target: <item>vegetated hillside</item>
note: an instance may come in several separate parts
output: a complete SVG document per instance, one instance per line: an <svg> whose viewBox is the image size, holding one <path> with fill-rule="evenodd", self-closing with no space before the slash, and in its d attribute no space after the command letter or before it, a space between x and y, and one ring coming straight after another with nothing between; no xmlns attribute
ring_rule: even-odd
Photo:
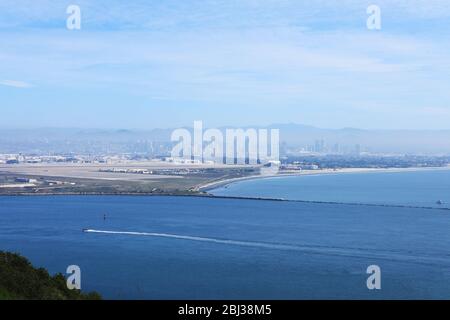
<svg viewBox="0 0 450 320"><path fill-rule="evenodd" d="M26 258L14 253L0 251L0 300L18 299L37 300L98 300L102 297L95 292L85 294L80 292L80 290L69 290L66 285L66 278L61 274L57 274L52 276L43 268L35 269Z"/></svg>

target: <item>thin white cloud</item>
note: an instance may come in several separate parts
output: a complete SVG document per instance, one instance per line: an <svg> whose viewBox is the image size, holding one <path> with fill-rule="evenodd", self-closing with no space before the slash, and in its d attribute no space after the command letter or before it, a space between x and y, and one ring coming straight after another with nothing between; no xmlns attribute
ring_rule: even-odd
<svg viewBox="0 0 450 320"><path fill-rule="evenodd" d="M29 83L21 81L11 80L0 80L0 85L12 87L19 88L28 88L33 87L33 85Z"/></svg>

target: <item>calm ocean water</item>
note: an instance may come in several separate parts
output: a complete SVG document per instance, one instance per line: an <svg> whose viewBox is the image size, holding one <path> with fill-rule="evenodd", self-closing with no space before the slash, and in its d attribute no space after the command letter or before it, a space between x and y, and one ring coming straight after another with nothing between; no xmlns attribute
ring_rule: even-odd
<svg viewBox="0 0 450 320"><path fill-rule="evenodd" d="M295 200L351 203L384 204L429 207L445 207L450 208L450 169L434 169L411 172L342 173L330 174L280 177L241 181L209 192L215 195L226 196L232 196L281 198ZM444 202L438 205L438 201Z"/></svg>
<svg viewBox="0 0 450 320"><path fill-rule="evenodd" d="M184 197L76 196L0 197L0 249L18 252L29 258L35 265L48 268L50 272L65 272L67 265L75 264L81 266L83 291L97 290L106 298L147 299L232 299L399 298L450 298L450 211L444 210L333 204ZM366 268L373 264L380 265L382 273L382 290L370 292L366 286ZM436 195L448 182L439 175L430 172L442 185L425 184L421 192L429 194L429 198L445 198L443 194ZM393 194L385 200L424 204L425 196L409 198L403 195L397 200ZM381 200L374 181L385 181L379 175L365 175L371 182L373 199ZM329 179L355 179L355 195L363 177L359 175L328 176L327 178ZM391 186L408 185L416 178L408 175L396 176L407 181ZM119 233L83 233L82 228ZM300 177L312 181L319 178L325 185L324 177ZM350 195L350 181L346 180L346 193ZM287 178L289 188L295 181ZM357 198L345 198L359 203ZM251 181L257 184L263 181Z"/></svg>

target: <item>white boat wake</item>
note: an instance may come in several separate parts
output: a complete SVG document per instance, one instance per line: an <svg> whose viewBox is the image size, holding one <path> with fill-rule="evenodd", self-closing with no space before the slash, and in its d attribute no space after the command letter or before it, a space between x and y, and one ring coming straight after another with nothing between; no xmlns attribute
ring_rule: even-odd
<svg viewBox="0 0 450 320"><path fill-rule="evenodd" d="M161 233L134 232L120 231L94 230L96 229L85 229L84 232L89 233L111 234L120 235L145 236L178 239L194 241L209 242L221 244L234 245L256 247L266 248L270 249L289 250L298 250L302 248L301 246L285 244L275 244L258 242L254 242L234 240L212 238L180 235Z"/></svg>
<svg viewBox="0 0 450 320"><path fill-rule="evenodd" d="M83 229L83 232L88 233L115 235L143 236L175 239L229 245L251 247L276 250L296 251L305 254L313 254L339 256L358 258L382 259L392 261L405 261L422 264L443 264L450 265L450 256L441 256L429 255L422 252L416 254L402 250L391 250L370 248L342 247L311 245L260 242L237 240L213 238L194 236L160 233L121 231L100 230L92 229Z"/></svg>

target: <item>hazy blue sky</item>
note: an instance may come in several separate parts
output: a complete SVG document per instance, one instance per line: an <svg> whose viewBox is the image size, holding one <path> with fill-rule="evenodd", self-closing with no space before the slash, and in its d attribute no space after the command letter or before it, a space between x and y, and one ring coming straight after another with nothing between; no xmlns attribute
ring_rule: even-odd
<svg viewBox="0 0 450 320"><path fill-rule="evenodd" d="M105 0L99 1L1 0L0 5L0 127L44 127L147 128L189 125L195 120L203 120L206 126L234 125L238 126L293 122L325 127L450 129L450 0L339 0L223 0L131 1ZM66 30L66 7L75 3L81 7L82 29L77 31ZM382 31L368 31L366 26L368 4L378 4L382 11Z"/></svg>

